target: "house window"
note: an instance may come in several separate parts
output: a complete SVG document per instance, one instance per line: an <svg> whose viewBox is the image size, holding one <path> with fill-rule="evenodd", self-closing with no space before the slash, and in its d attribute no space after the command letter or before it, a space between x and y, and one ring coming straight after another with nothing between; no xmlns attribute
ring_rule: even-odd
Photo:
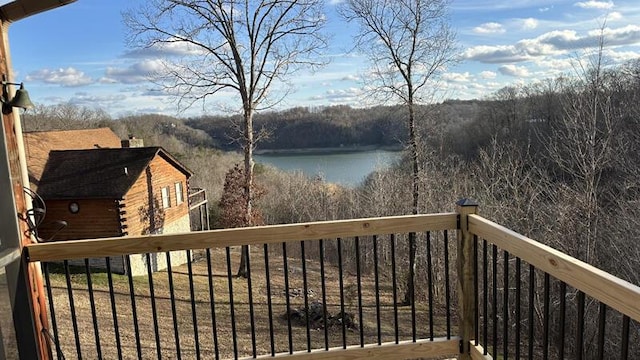
<svg viewBox="0 0 640 360"><path fill-rule="evenodd" d="M178 205L184 202L183 189L182 182L177 182L173 185L175 185L176 201Z"/></svg>
<svg viewBox="0 0 640 360"><path fill-rule="evenodd" d="M168 187L163 187L161 190L162 200L162 204L163 208L168 208L171 206L170 195L170 187L166 186Z"/></svg>

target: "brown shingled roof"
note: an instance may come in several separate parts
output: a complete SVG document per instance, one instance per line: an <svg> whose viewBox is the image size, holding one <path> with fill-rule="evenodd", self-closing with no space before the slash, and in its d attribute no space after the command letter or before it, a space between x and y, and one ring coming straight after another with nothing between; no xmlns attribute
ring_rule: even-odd
<svg viewBox="0 0 640 360"><path fill-rule="evenodd" d="M156 155L161 156L189 177L193 174L163 149L159 147L143 147L137 148L102 149L81 150L51 151L40 181L38 192L44 199L77 199L98 198L119 199L123 197Z"/></svg>
<svg viewBox="0 0 640 360"><path fill-rule="evenodd" d="M121 140L110 128L106 128L74 130L53 131L39 132L28 132L23 134L25 145L30 183L33 190L36 190L46 163L49 156L49 152L53 150L73 150L103 148L121 148Z"/></svg>

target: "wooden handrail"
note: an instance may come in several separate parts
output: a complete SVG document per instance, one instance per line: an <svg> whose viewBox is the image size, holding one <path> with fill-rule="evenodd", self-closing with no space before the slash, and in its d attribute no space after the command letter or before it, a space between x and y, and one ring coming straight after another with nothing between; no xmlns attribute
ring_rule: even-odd
<svg viewBox="0 0 640 360"><path fill-rule="evenodd" d="M26 247L28 261L55 261L88 258L100 258L119 255L226 247L231 246L268 244L306 240L314 240L328 238L348 237L456 229L458 214L454 213L412 215L402 216L304 223L204 231L178 234L151 235L66 241L46 243L31 244Z"/></svg>
<svg viewBox="0 0 640 360"><path fill-rule="evenodd" d="M358 345L352 346L345 348L340 347L327 350L322 349L314 350L310 352L304 351L295 352L292 354L287 353L281 354L260 356L256 359L286 359L323 360L334 359L365 360L374 359L389 360L415 358L431 358L447 356L454 356L459 354L460 338L456 337L451 337L450 339L444 338L425 339L414 341L404 341L397 343L394 342L378 344L370 344L362 347Z"/></svg>
<svg viewBox="0 0 640 360"><path fill-rule="evenodd" d="M543 271L611 307L635 320L640 322L640 287L623 280L595 267L550 247L477 215L468 215L469 231Z"/></svg>

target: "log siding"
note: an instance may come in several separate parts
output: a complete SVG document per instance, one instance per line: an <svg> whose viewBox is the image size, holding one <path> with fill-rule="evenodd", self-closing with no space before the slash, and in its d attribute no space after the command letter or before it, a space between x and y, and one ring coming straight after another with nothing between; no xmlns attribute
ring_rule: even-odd
<svg viewBox="0 0 640 360"><path fill-rule="evenodd" d="M187 216L190 211L186 202L178 203L174 185L181 182L185 188L187 181L187 176L173 165L161 156L155 156L146 169L141 174L125 196L123 202L123 210L126 214L125 226L129 235L140 235L158 233L162 233L167 226ZM162 199L162 188L168 189L170 205L164 209Z"/></svg>
<svg viewBox="0 0 640 360"><path fill-rule="evenodd" d="M73 200L46 200L47 212L42 225L38 229L38 235L40 239L54 241L80 239L112 237L121 236L122 232L120 224L120 218L117 201L109 199L81 199ZM79 207L79 211L75 214L70 211L69 206L73 202L77 203ZM58 232L60 224L58 221L65 221L68 225Z"/></svg>

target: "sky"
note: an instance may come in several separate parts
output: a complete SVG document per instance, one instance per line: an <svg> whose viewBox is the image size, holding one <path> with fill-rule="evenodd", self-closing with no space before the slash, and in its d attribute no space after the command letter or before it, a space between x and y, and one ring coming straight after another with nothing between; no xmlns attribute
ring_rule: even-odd
<svg viewBox="0 0 640 360"><path fill-rule="evenodd" d="M584 1L514 0L502 1L452 0L450 6L451 25L456 34L460 50L458 63L445 70L439 84L441 88L440 99L475 99L486 98L505 86L530 83L567 74L575 74L576 61L588 62L588 54L598 43L598 37L603 32L605 40L604 59L612 66L640 57L640 5L637 0L588 0ZM237 97L228 95L215 96L188 109L179 109L174 98L159 91L158 86L149 82L147 76L157 63L159 54L151 51L141 54L126 46L127 30L122 20L122 12L135 7L144 0L79 0L72 4L16 22L9 27L9 39L14 82L24 82L33 102L42 105L69 103L84 107L101 108L114 117L146 113L156 113L182 117L216 114L229 109L229 104L236 104ZM351 51L354 28L341 20L334 10L340 0L326 0L327 30L332 39L327 52L328 65L315 72L298 72L292 79L292 90L277 109L284 109L297 106L318 107L341 104L357 107L365 105L362 78L368 70L366 57Z"/></svg>

